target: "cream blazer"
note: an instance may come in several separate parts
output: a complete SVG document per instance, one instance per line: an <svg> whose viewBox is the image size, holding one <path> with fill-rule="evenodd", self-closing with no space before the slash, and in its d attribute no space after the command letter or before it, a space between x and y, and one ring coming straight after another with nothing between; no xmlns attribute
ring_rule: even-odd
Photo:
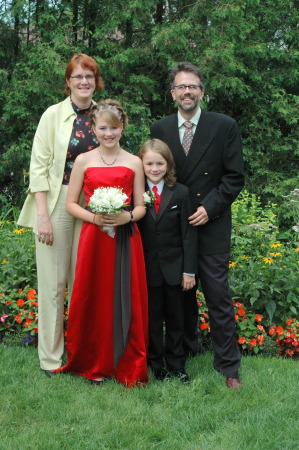
<svg viewBox="0 0 299 450"><path fill-rule="evenodd" d="M43 113L36 131L33 143L30 166L30 181L26 199L17 222L19 226L32 227L34 232L37 234L37 210L34 195L36 192L47 191L47 203L48 213L50 217L55 207L60 191L62 183L68 146L74 121L76 114L72 108L70 96L63 101L57 104L51 106Z"/></svg>

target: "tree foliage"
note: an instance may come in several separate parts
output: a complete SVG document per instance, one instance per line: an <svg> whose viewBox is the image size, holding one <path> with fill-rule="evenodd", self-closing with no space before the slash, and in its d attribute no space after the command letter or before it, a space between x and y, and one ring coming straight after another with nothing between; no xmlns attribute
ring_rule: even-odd
<svg viewBox="0 0 299 450"><path fill-rule="evenodd" d="M123 1L67 0L0 0L0 39L1 113L0 156L1 194L18 206L23 200L27 181L25 176L28 169L33 134L41 114L47 106L63 99L63 75L66 63L74 52L86 52L98 61L107 87L100 97L116 97L125 104L130 120L124 144L130 151L135 152L147 137L150 123L156 119L174 111L167 78L169 68L178 61L187 60L201 67L206 77L205 108L230 115L238 121L241 130L247 174L246 181L248 189L265 199L271 198L279 203L281 196L298 186L299 151L298 144L298 26L299 10L297 0L231 0L227 3L220 0L131 0Z"/></svg>

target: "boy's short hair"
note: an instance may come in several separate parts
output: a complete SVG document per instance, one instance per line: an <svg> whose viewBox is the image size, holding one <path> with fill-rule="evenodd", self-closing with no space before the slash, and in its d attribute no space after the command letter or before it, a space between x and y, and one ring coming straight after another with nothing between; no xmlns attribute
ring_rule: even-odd
<svg viewBox="0 0 299 450"><path fill-rule="evenodd" d="M138 156L142 159L147 151L152 151L159 154L166 160L167 164L167 171L164 178L164 181L167 186L170 187L174 186L176 182L175 171L175 164L173 156L170 149L166 143L158 139L154 138L147 141L143 144L138 153Z"/></svg>

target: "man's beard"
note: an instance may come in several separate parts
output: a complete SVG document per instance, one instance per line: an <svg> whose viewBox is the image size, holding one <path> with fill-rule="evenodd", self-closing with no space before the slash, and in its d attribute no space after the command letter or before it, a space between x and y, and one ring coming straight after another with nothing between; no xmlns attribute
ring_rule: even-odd
<svg viewBox="0 0 299 450"><path fill-rule="evenodd" d="M190 96L186 97L185 96L182 100L186 98L190 98L194 103L189 105L185 105L181 103L181 98L180 101L178 104L182 110L187 111L191 111L195 110L198 106L200 102L199 100L197 101Z"/></svg>

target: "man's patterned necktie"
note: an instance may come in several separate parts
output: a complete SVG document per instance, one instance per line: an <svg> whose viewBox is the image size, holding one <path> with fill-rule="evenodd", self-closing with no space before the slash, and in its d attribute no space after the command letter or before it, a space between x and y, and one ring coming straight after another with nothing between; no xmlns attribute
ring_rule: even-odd
<svg viewBox="0 0 299 450"><path fill-rule="evenodd" d="M192 141L193 137L193 134L192 129L193 125L191 121L188 120L184 122L185 130L183 137L182 144L182 146L187 157Z"/></svg>

